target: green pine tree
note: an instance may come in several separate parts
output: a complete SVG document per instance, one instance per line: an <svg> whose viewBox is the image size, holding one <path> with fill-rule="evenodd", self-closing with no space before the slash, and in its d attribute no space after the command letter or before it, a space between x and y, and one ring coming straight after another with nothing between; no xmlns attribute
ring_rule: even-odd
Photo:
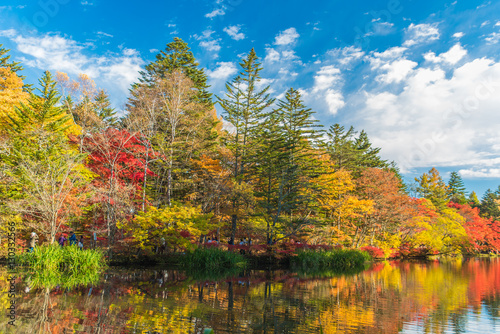
<svg viewBox="0 0 500 334"><path fill-rule="evenodd" d="M3 44L0 44L0 67L6 68L9 67L13 72L17 72L22 70L23 69L19 62L15 62L10 60L11 56L7 53L11 50L3 48ZM24 76L20 78L24 79Z"/></svg>
<svg viewBox="0 0 500 334"><path fill-rule="evenodd" d="M292 88L286 92L284 101L279 101L277 109L273 110L272 114L258 135L261 139L257 156L257 162L254 166L255 170L253 174L258 179L256 197L263 199L258 202L266 213L267 227L267 243L275 242L277 233L287 236L297 233L306 223L310 224L309 214L315 204L314 197L315 191L312 180L320 174L320 164L317 158L317 150L322 132L318 130L319 126L313 116L314 112L303 104L300 93Z"/></svg>
<svg viewBox="0 0 500 334"><path fill-rule="evenodd" d="M418 184L417 191L420 196L424 198L428 199L439 209L445 208L448 201L448 186L445 184L436 168L432 168L428 173L424 173L420 178L415 178L415 180Z"/></svg>
<svg viewBox="0 0 500 334"><path fill-rule="evenodd" d="M151 84L159 78L164 78L166 73L170 73L176 69L182 69L185 75L191 79L195 87L198 91L197 98L202 102L208 106L213 106L212 94L208 92L209 86L207 82L207 77L203 69L199 68L199 64L196 60L192 52L186 42L176 36L173 41L167 44L165 50L160 51L156 56L156 60L145 66L145 71L141 72L140 82L142 83Z"/></svg>
<svg viewBox="0 0 500 334"><path fill-rule="evenodd" d="M468 201L467 201L472 208L480 207L480 203L481 204L478 198L476 193L473 191L469 194Z"/></svg>
<svg viewBox="0 0 500 334"><path fill-rule="evenodd" d="M99 90L98 94L95 96L94 100L95 110L98 116L101 120L105 128L106 127L117 127L119 122L117 116L116 118L117 113L114 108L111 107L111 103L107 94L104 90Z"/></svg>
<svg viewBox="0 0 500 334"><path fill-rule="evenodd" d="M21 106L15 110L16 114L16 118L10 118L11 121L9 130L20 133L26 130L32 130L36 128L51 132L63 133L73 125L72 119L59 104L61 98L56 88L56 84L50 72L46 71L39 81L40 88L38 88L39 94L31 92L27 104L21 103Z"/></svg>
<svg viewBox="0 0 500 334"><path fill-rule="evenodd" d="M481 200L480 208L480 212L481 216L489 218L493 218L493 220L498 220L500 217L500 197L498 193L494 192L490 189L487 189Z"/></svg>
<svg viewBox="0 0 500 334"><path fill-rule="evenodd" d="M463 181L461 177L457 172L453 171L450 175L450 179L448 183L448 198L455 203L464 204L467 202L466 195L465 190L466 192L466 189Z"/></svg>
<svg viewBox="0 0 500 334"><path fill-rule="evenodd" d="M256 135L259 131L259 127L265 122L269 115L266 110L274 101L269 94L269 85L261 90L257 89L257 84L261 79L260 74L262 67L253 48L247 56L240 63L241 70L238 76L233 80L226 84L226 91L225 98L217 97L219 103L223 109L223 118L233 127L234 131L227 142L227 147L232 151L234 158L233 177L239 184L248 181L248 169L252 162L253 157L255 157L254 151L257 146L259 139ZM232 229L230 241L234 243L234 239L237 226L237 214L232 214ZM236 198L233 203L235 213L239 204Z"/></svg>

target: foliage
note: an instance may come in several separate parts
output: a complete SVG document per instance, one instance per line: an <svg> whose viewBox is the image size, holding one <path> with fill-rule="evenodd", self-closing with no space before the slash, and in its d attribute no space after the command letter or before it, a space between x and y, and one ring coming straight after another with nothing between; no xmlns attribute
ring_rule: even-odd
<svg viewBox="0 0 500 334"><path fill-rule="evenodd" d="M33 252L22 253L18 258L20 264L28 266L30 273L29 278L33 287L47 287L51 288L57 285L67 288L94 283L98 280L100 274L106 267L104 255L100 250L94 250L90 249L82 250L75 246L61 247L57 245L50 245L46 246L35 247Z"/></svg>
<svg viewBox="0 0 500 334"><path fill-rule="evenodd" d="M296 268L300 268L304 270L316 270L324 268L328 268L336 270L347 270L364 266L366 261L370 261L371 257L367 252L354 249L335 249L328 251L321 251L301 250L297 252L297 256L291 257L291 264Z"/></svg>
<svg viewBox="0 0 500 334"><path fill-rule="evenodd" d="M217 248L211 247L209 248L198 248L191 252L188 252L183 259L183 267L192 273L195 272L202 272L223 273L229 269L238 268L244 268L247 263L246 259L241 254L234 252L227 251Z"/></svg>
<svg viewBox="0 0 500 334"><path fill-rule="evenodd" d="M133 237L139 248L152 250L156 247L161 247L164 241L167 249L192 249L194 246L191 241L196 240L201 235L206 234L218 226L215 224L209 224L213 214L203 214L199 208L186 205L176 204L159 209L155 207L148 207L146 212L139 212L133 220L119 222L118 227L125 230Z"/></svg>

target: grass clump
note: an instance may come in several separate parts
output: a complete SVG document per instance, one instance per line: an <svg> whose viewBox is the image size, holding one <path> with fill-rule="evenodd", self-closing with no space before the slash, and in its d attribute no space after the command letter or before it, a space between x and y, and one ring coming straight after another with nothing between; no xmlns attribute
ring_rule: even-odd
<svg viewBox="0 0 500 334"><path fill-rule="evenodd" d="M218 272L225 271L229 269L240 268L244 268L247 264L247 260L240 254L215 248L199 248L187 254L181 261L184 268L190 271L207 271Z"/></svg>
<svg viewBox="0 0 500 334"><path fill-rule="evenodd" d="M34 287L52 287L60 285L66 288L71 288L78 285L84 285L93 283L97 281L101 272L106 268L106 264L104 254L99 250L81 250L76 246L61 247L56 245L50 245L37 247L30 253L24 253L19 256L19 263L28 267L29 275L29 279Z"/></svg>
<svg viewBox="0 0 500 334"><path fill-rule="evenodd" d="M334 270L335 272L346 271L352 271L353 269L364 268L365 262L370 261L371 257L367 252L354 249L335 249L333 250L325 251L303 250L298 251L295 256L291 258L292 267L304 270L320 271L326 269Z"/></svg>

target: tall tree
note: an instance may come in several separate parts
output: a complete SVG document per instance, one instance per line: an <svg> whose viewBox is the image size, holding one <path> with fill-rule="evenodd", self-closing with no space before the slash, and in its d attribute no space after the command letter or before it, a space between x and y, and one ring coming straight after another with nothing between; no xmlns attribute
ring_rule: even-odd
<svg viewBox="0 0 500 334"><path fill-rule="evenodd" d="M0 135L6 133L11 118L16 118L15 112L15 108L20 106L20 102L25 102L29 96L29 94L23 91L23 81L17 74L8 67L6 68L0 67Z"/></svg>
<svg viewBox="0 0 500 334"><path fill-rule="evenodd" d="M56 235L62 224L67 224L71 216L78 213L81 205L86 195L84 188L91 180L92 174L84 168L83 163L85 157L69 144L67 138L61 133L49 132L42 128L14 135L11 140L11 148L6 155L2 155L2 159L9 162L12 185L20 192L13 196L10 205L18 212L22 213L32 228L45 235L46 239L53 243Z"/></svg>
<svg viewBox="0 0 500 334"><path fill-rule="evenodd" d="M292 88L287 91L284 101L279 101L277 107L272 113L273 117L269 118L265 125L261 125L263 130L256 134L263 140L257 145L259 152L255 154L258 160L254 167L262 185L261 189L256 195L265 199L260 202L266 213L266 220L268 220L268 243L274 242L276 238L276 226L281 225L285 236L293 235L306 224L310 223L310 213L317 204L316 197L317 192L315 188L316 183L311 181L319 176L321 164L318 159L319 153L316 149L322 133L318 129L317 120L313 118L314 112L303 104L300 93Z"/></svg>
<svg viewBox="0 0 500 334"><path fill-rule="evenodd" d="M359 176L364 168L383 168L390 169L397 174L397 171L392 164L383 159L379 156L380 148L373 147L366 132L362 130L358 137L355 137L357 133L352 126L347 130L339 124L333 124L326 133L327 137L325 144L325 148L335 166L336 170L344 168L352 172L355 177Z"/></svg>
<svg viewBox="0 0 500 334"><path fill-rule="evenodd" d="M480 213L482 217L492 218L492 219L496 220L500 218L500 202L499 204L500 198L498 192L494 192L490 189L487 189L483 196L481 200L480 209Z"/></svg>
<svg viewBox="0 0 500 334"><path fill-rule="evenodd" d="M11 131L18 133L29 130L41 129L49 132L53 132L69 134L78 134L80 131L79 127L74 123L72 119L59 104L61 98L56 88L56 84L50 72L46 71L39 81L40 86L37 90L39 91L39 96L32 92L26 103L21 103L20 107L16 107L14 117L10 117L10 123L9 127Z"/></svg>
<svg viewBox="0 0 500 334"><path fill-rule="evenodd" d="M23 69L19 62L12 61L10 60L11 56L7 53L11 50L3 48L3 44L0 44L0 67L3 68L10 68L11 71L16 72L20 71ZM23 77L20 78L23 79Z"/></svg>
<svg viewBox="0 0 500 334"><path fill-rule="evenodd" d="M198 100L209 106L213 105L211 98L212 94L208 92L209 85L207 83L207 77L203 69L199 68L199 64L196 60L192 52L186 42L176 36L173 41L167 44L165 50L160 51L156 56L156 61L152 62L145 67L145 71L141 72L141 78L139 79L141 83L152 84L159 78L165 78L166 74L170 73L175 70L182 70L187 77L190 78L197 91L197 96Z"/></svg>
<svg viewBox="0 0 500 334"><path fill-rule="evenodd" d="M465 192L466 190L464 183L461 177L457 172L453 171L450 175L450 179L448 183L448 195L449 199L455 203L461 204L465 204L467 201Z"/></svg>
<svg viewBox="0 0 500 334"><path fill-rule="evenodd" d="M233 132L229 138L227 146L231 151L234 157L233 168L233 177L240 185L244 182L248 180L248 168L252 161L253 154L252 149L257 139L255 135L259 130L259 126L265 121L268 116L266 109L275 101L269 96L269 86L259 90L257 85L261 79L260 73L263 69L253 48L248 55L239 64L241 68L239 75L233 80L226 84L226 91L225 98L217 97L219 103L224 110L223 117L232 127ZM237 197L233 200L234 213L231 219L232 222L230 243L234 243L238 217L236 213L239 205Z"/></svg>
<svg viewBox="0 0 500 334"><path fill-rule="evenodd" d="M430 200L439 210L445 208L448 201L447 192L448 194L448 186L445 184L436 168L432 168L428 173L424 173L420 178L415 178L415 180L418 184L417 190L420 196Z"/></svg>

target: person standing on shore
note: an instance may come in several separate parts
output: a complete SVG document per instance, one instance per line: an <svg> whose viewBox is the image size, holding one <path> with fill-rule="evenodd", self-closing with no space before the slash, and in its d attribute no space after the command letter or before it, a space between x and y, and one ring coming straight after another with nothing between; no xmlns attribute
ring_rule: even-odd
<svg viewBox="0 0 500 334"><path fill-rule="evenodd" d="M32 232L30 236L30 247L29 252L33 252L33 251L36 246L37 241L38 243L38 237L36 233L34 232Z"/></svg>
<svg viewBox="0 0 500 334"><path fill-rule="evenodd" d="M77 243L77 238L74 232L72 232L70 237L69 240L69 244L70 246L78 244Z"/></svg>
<svg viewBox="0 0 500 334"><path fill-rule="evenodd" d="M62 233L59 239L58 238L58 242L60 246L60 247L64 247L64 242L67 241L67 240L63 234Z"/></svg>

